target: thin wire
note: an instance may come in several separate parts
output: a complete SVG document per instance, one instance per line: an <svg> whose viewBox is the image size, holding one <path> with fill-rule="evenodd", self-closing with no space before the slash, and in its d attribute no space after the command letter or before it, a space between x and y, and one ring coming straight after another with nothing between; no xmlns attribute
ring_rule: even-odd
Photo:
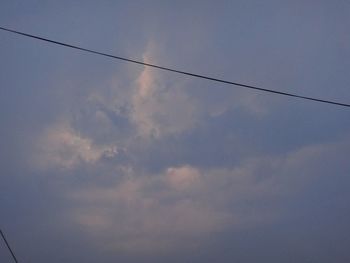
<svg viewBox="0 0 350 263"><path fill-rule="evenodd" d="M193 77L204 79L216 82L218 82L250 89L266 92L275 94L297 98L312 101L323 103L336 105L350 108L350 104L334 101L305 96L300 95L291 93L268 89L250 85L225 80L204 75L197 74L171 68L165 67L159 65L147 63L132 59L113 55L73 45L53 40L30 34L6 28L0 26L1 30L24 36L31 38L62 46L86 52L102 56L120 60L132 63L150 67L172 72Z"/></svg>
<svg viewBox="0 0 350 263"><path fill-rule="evenodd" d="M13 258L16 263L18 263L18 262L14 253L6 239L1 229L0 228L0 233L5 243Z"/></svg>

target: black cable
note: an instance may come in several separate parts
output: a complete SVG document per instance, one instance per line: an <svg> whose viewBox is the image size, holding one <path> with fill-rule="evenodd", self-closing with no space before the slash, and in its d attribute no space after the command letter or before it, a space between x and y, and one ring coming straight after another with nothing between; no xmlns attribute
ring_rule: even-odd
<svg viewBox="0 0 350 263"><path fill-rule="evenodd" d="M5 243L13 258L16 263L18 263L18 262L14 253L6 239L1 229L0 228L0 233Z"/></svg>
<svg viewBox="0 0 350 263"><path fill-rule="evenodd" d="M324 103L336 105L350 108L350 104L327 100L304 96L280 91L262 88L255 86L239 83L202 75L192 73L175 69L170 68L148 63L143 62L127 58L117 56L77 46L57 41L56 41L41 37L18 31L2 27L0 27L1 30L32 38L47 42L54 44L79 50L95 54L124 61L146 66L185 75L217 82L238 86L245 88L266 92L297 98L307 100Z"/></svg>

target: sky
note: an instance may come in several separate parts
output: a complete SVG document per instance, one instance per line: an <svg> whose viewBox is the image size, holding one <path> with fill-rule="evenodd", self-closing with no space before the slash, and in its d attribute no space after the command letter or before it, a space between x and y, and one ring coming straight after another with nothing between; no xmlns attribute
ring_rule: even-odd
<svg viewBox="0 0 350 263"><path fill-rule="evenodd" d="M348 205L350 201L350 110L346 108L249 90L118 61L50 44L0 31L0 225L20 262L119 262L132 263L155 262L263 262L337 263L350 261L350 211ZM341 0L331 1L238 1L33 1L1 0L0 5L0 26L103 52L191 72L269 89L349 103L350 88L350 2ZM0 241L0 259L2 263L13 262L4 244Z"/></svg>

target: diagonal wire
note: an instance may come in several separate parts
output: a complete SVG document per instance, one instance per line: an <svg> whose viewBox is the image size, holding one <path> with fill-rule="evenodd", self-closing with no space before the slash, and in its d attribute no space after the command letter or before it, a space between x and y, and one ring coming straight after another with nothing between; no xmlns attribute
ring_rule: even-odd
<svg viewBox="0 0 350 263"><path fill-rule="evenodd" d="M329 104L341 106L350 108L350 104L334 101L305 96L300 95L292 93L284 92L276 90L268 89L259 87L226 80L198 74L188 72L158 65L144 62L128 58L113 55L106 53L101 52L62 42L57 41L42 37L18 31L0 26L1 30L24 36L35 39L62 46L86 52L98 55L132 63L146 66L167 71L189 76L208 80L241 87L243 88L256 90L270 93L302 99L312 101Z"/></svg>
<svg viewBox="0 0 350 263"><path fill-rule="evenodd" d="M1 229L0 230L0 234L2 237L6 245L12 256L12 257L16 263L18 263L17 259L14 253L6 239L4 234L3 233Z"/></svg>

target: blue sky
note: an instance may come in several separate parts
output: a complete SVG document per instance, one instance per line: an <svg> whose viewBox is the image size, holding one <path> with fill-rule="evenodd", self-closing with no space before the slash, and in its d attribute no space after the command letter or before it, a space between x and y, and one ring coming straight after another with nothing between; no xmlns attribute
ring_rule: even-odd
<svg viewBox="0 0 350 263"><path fill-rule="evenodd" d="M350 128L349 109L252 91L116 61L0 32L0 170L0 223L21 262L257 262L345 262L350 261L349 240ZM282 91L350 103L348 68L350 64L350 3L339 1L216 1L142 1L1 1L0 22L2 26L113 54L192 72ZM10 254L0 242L0 262L11 262Z"/></svg>

